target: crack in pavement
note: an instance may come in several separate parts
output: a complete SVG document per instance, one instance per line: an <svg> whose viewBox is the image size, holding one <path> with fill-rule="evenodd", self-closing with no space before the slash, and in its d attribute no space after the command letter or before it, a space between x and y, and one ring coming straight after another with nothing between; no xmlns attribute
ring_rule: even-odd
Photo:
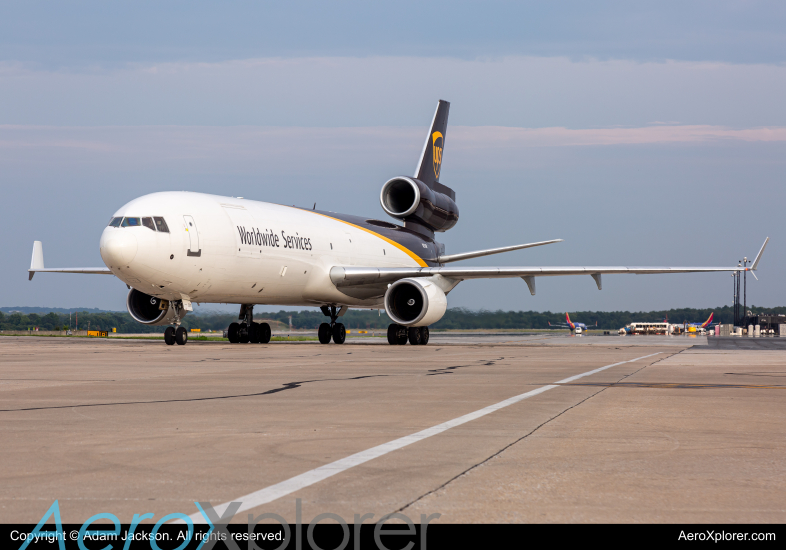
<svg viewBox="0 0 786 550"><path fill-rule="evenodd" d="M365 375L347 378L334 378L307 380L284 383L280 387L260 392L232 395L160 400L119 402L60 405L11 409L0 409L0 412L12 412L92 407L169 403L217 400L254 397L269 395L292 389L298 388L305 384L330 381L346 381L380 377L403 376L398 374L377 374L375 375ZM461 365L439 369L432 369L427 372L426 376L442 374L451 374L453 369L475 366L479 365ZM493 365L494 361L485 360L484 365ZM505 359L503 357L497 360Z"/></svg>
<svg viewBox="0 0 786 550"><path fill-rule="evenodd" d="M481 461L471 466L460 473L449 479L437 487L427 492L394 511L399 513L428 496L434 494L456 480L490 461L518 443L524 440L537 431L569 411L577 407L607 389L609 387L602 387L601 389L555 415L534 428L529 432L503 447L493 454ZM633 372L620 378L617 383L661 361L683 352L684 350L680 351L649 364L645 365Z"/></svg>
<svg viewBox="0 0 786 550"><path fill-rule="evenodd" d="M495 365L497 361L505 360L504 356L494 360L480 360L477 362L487 361L479 365L476 364L472 365L462 365L447 367L443 367L436 369L430 369L426 375L427 376L432 376L444 374L452 374L454 370L461 368L471 367L475 366L488 366Z"/></svg>
<svg viewBox="0 0 786 550"><path fill-rule="evenodd" d="M195 398L142 401L117 402L105 403L81 404L50 406L21 408L15 409L0 409L0 412L11 412L76 408L90 407L131 405L188 402L254 397L273 394L288 390L297 388L305 384L317 382L358 380L368 378L398 376L394 375L380 374L382 375L368 375L346 378L336 378L307 380L285 383L281 387L261 392L222 396L199 397Z"/></svg>

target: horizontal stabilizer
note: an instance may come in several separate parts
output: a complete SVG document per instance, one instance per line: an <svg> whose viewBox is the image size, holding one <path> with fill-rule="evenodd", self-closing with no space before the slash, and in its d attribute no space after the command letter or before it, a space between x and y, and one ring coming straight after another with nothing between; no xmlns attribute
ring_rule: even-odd
<svg viewBox="0 0 786 550"><path fill-rule="evenodd" d="M506 252L545 245L564 241L562 238L553 240L531 243L496 248L462 253L449 255L440 256L438 260L441 263L446 263L468 259Z"/></svg>

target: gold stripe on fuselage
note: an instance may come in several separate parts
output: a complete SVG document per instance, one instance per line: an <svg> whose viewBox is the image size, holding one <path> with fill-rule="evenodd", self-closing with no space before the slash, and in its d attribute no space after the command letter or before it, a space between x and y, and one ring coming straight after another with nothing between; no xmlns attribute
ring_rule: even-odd
<svg viewBox="0 0 786 550"><path fill-rule="evenodd" d="M421 258L413 252L402 245L380 234L368 229L350 222L312 211L305 210L303 211L308 212L322 216L332 220L338 221L364 231L381 239L387 242L405 253L418 263L422 267L428 267L428 264Z"/></svg>

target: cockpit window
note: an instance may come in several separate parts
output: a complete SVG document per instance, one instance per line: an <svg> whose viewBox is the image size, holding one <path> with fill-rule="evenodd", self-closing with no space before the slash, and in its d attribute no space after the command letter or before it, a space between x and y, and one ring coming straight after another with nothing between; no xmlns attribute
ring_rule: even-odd
<svg viewBox="0 0 786 550"><path fill-rule="evenodd" d="M156 227L159 232L169 232L168 226L167 225L163 217L156 217L152 218L154 219Z"/></svg>
<svg viewBox="0 0 786 550"><path fill-rule="evenodd" d="M108 225L112 227L119 227L121 223L122 219L122 217L116 217L112 218Z"/></svg>
<svg viewBox="0 0 786 550"><path fill-rule="evenodd" d="M155 231L155 226L152 218L150 217L146 217L142 218L142 225L154 231Z"/></svg>
<svg viewBox="0 0 786 550"><path fill-rule="evenodd" d="M130 217L125 217L122 222L122 227L133 227L140 226L141 224L140 218Z"/></svg>

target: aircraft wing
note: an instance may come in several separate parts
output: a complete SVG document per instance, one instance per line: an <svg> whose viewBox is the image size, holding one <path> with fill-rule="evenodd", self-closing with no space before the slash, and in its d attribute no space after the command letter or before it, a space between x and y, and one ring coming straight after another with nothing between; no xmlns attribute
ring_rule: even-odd
<svg viewBox="0 0 786 550"><path fill-rule="evenodd" d="M40 272L70 273L87 274L101 274L112 275L113 273L107 268L91 267L93 268L70 268L32 269L28 269L29 277L31 281L35 273Z"/></svg>
<svg viewBox="0 0 786 550"><path fill-rule="evenodd" d="M113 273L107 267L73 268L44 268L43 252L41 241L35 241L34 243L30 269L28 271L30 281L36 272L42 272L67 273L92 274L103 274L112 275Z"/></svg>
<svg viewBox="0 0 786 550"><path fill-rule="evenodd" d="M565 267L433 267L411 268L345 267L337 266L331 269L330 274L331 280L337 287L370 284L391 283L403 278L418 277L429 277L439 275L456 280L462 280L486 278L502 278L580 275L589 275L599 281L601 274L647 274L745 271L751 269L743 267L645 267L604 266L592 267L585 266Z"/></svg>
<svg viewBox="0 0 786 550"><path fill-rule="evenodd" d="M615 266L521 267L431 267L409 268L337 266L330 269L330 279L337 288L361 285L376 285L392 283L402 278L442 276L455 281L484 278L510 278L521 277L527 284L531 293L535 295L535 277L577 275L591 275L600 291L602 287L601 274L653 274L678 273L755 271L769 239L767 236L751 267L734 266L730 267L637 267Z"/></svg>

